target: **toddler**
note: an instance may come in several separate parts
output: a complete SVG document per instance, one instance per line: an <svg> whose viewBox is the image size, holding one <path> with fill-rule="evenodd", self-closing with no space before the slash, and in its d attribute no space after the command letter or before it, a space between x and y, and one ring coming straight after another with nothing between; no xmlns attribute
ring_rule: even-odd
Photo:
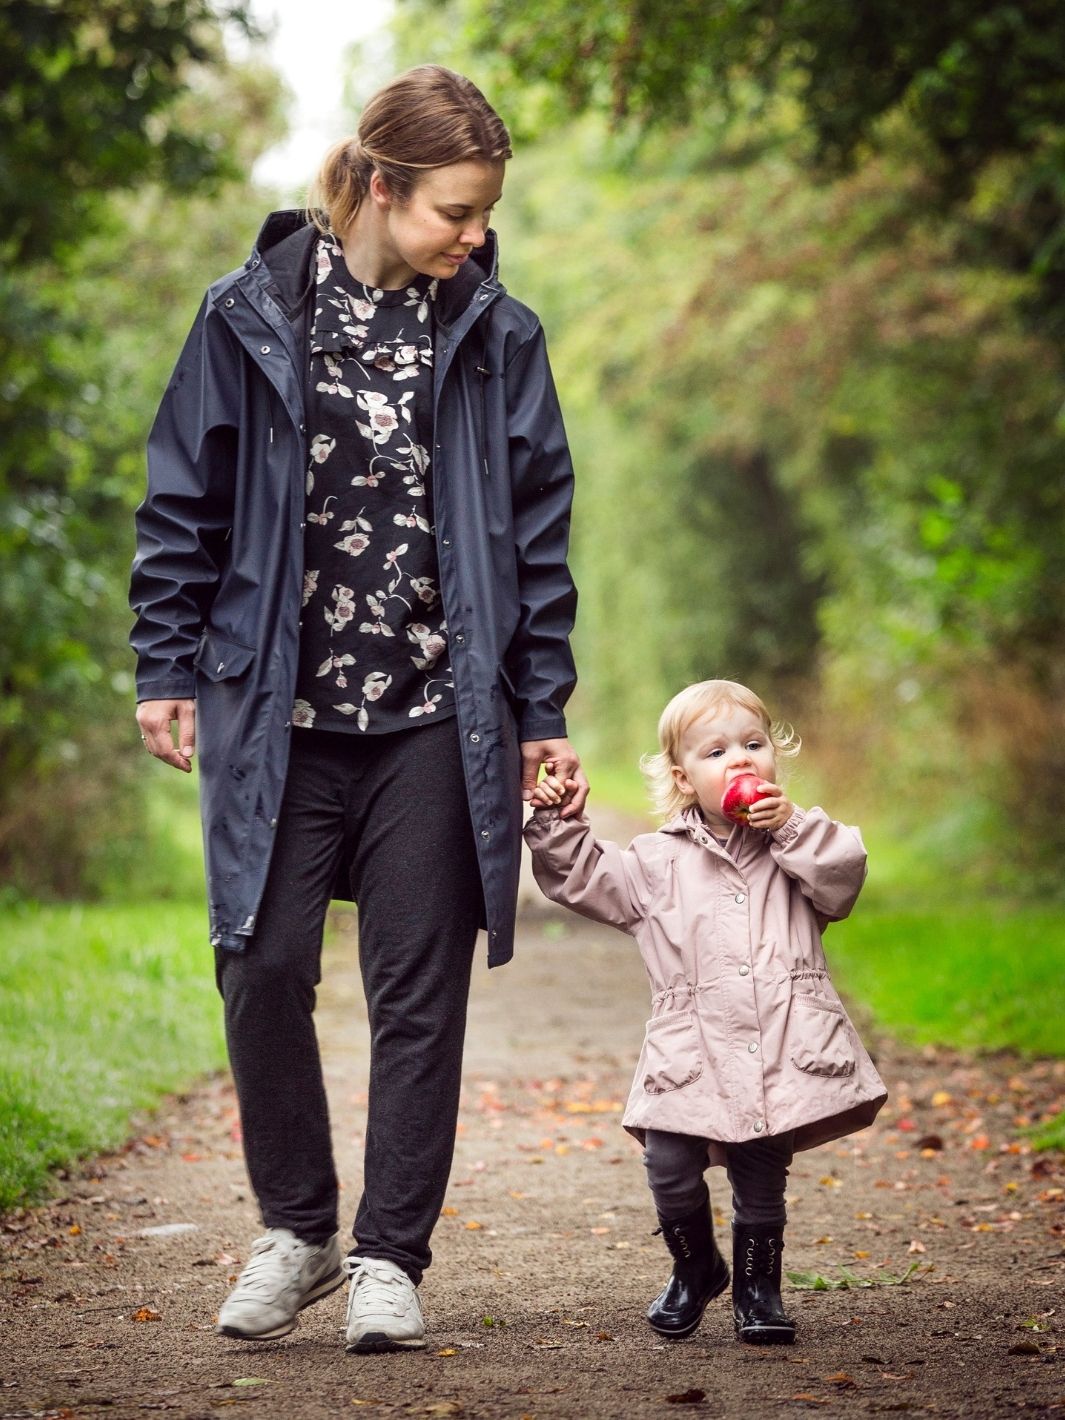
<svg viewBox="0 0 1065 1420"><path fill-rule="evenodd" d="M622 1124L644 1144L644 1162L663 1236L674 1263L670 1279L646 1312L652 1328L671 1339L691 1334L707 1306L729 1284L729 1270L715 1243L705 1171L709 1164L724 1164L733 1194L732 1300L737 1337L751 1343L792 1343L796 1328L783 1310L780 1289L787 1170L795 1150L808 1149L871 1124L887 1094L830 980L820 935L827 924L847 916L865 880L866 856L860 834L817 809L794 806L778 783L777 759L798 752L791 733L772 723L761 698L739 683L714 679L690 686L669 701L659 721L660 752L643 763L665 823L658 831L637 837L628 849L594 838L583 816L561 818L560 809L577 785L549 773L533 793L534 812L525 829L537 880L547 897L635 936L651 981L652 1011ZM741 774L756 775L762 794L742 827L721 812L723 792Z"/></svg>

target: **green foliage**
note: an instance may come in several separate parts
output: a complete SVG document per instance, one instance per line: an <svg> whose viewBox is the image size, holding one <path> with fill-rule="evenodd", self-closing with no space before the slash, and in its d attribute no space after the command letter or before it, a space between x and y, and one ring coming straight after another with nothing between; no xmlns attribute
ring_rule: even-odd
<svg viewBox="0 0 1065 1420"><path fill-rule="evenodd" d="M0 13L0 46L18 53L13 87L0 102L0 123L8 123L0 185L5 195L2 249L11 257L0 279L0 557L6 570L0 588L4 634L0 656L0 874L26 893L97 892L115 877L116 843L135 844L146 824L142 788L148 781L133 722L126 586L133 548L131 512L143 489L143 445L157 402L205 283L245 254L263 205L244 176L221 183L227 173L242 172L280 129L279 81L252 64L232 68L221 55L217 23L205 4L9 5ZM5 182L22 192L9 201ZM205 183L204 196L184 192Z"/></svg>
<svg viewBox="0 0 1065 1420"><path fill-rule="evenodd" d="M87 226L99 220L105 193L153 181L187 192L223 176L236 177L228 152L210 132L194 131L175 121L174 101L182 96L195 67L220 63L219 19L251 30L243 5L216 6L204 0L118 0L8 0L0 11L0 62L5 78L0 110L0 233L0 248L7 262L35 264L80 244Z"/></svg>
<svg viewBox="0 0 1065 1420"><path fill-rule="evenodd" d="M1032 1142L1033 1149L1040 1152L1052 1150L1065 1151L1065 1110L1025 1131Z"/></svg>
<svg viewBox="0 0 1065 1420"><path fill-rule="evenodd" d="M992 172L999 191L972 225L970 240L996 269L1027 267L1038 280L1039 301L1029 309L1033 317L1065 335L1065 11L1052 0L953 0L934 6L887 0L844 6L832 0L740 0L727 4L661 4L638 0L620 6L609 0L538 0L515 7L486 0L403 0L411 18L446 14L501 94L517 84L539 97L529 116L534 125L562 111L608 113L618 125L632 120L642 128L697 123L706 131L721 131L735 115L760 117L783 103L801 112L804 150L821 171L837 172L861 161L890 134L892 120L902 116L925 144L929 207L949 212ZM1021 161L1004 171L1002 159Z"/></svg>
<svg viewBox="0 0 1065 1420"><path fill-rule="evenodd" d="M5 945L0 971L0 1211L41 1194L50 1168L99 1149L118 1146L127 1135L131 1111L148 1108L192 1078L225 1062L220 1003L215 989L204 907L197 905L98 907L45 908L28 905L0 911L0 933Z"/></svg>

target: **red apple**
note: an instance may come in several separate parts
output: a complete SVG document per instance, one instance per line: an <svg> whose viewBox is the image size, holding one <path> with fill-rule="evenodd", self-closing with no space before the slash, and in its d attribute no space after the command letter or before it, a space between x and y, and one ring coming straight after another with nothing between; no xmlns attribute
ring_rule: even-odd
<svg viewBox="0 0 1065 1420"><path fill-rule="evenodd" d="M745 827L748 826L748 817L751 804L772 796L760 790L761 777L750 773L738 775L728 786L721 800L721 811L729 819Z"/></svg>

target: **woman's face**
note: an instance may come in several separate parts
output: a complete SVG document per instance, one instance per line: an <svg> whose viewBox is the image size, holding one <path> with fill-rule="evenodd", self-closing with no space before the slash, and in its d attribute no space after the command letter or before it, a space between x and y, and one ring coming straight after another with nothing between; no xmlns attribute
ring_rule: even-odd
<svg viewBox="0 0 1065 1420"><path fill-rule="evenodd" d="M393 198L376 171L371 180L371 195L383 219L387 238L397 258L413 272L439 279L454 277L473 249L483 245L493 207L501 196L505 164L472 160L426 171L416 183L405 205Z"/></svg>

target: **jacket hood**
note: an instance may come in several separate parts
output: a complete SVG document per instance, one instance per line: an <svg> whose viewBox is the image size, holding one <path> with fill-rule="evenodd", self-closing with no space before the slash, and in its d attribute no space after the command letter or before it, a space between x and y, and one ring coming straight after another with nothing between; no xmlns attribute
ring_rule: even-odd
<svg viewBox="0 0 1065 1420"><path fill-rule="evenodd" d="M276 296L290 320L296 319L317 284L312 259L319 231L307 218L303 208L272 211L262 224L249 261L253 264L263 263L274 283ZM452 277L440 281L437 298L437 318L448 324L468 306L475 292L487 283L496 289L502 289L498 280L498 239L494 230L488 229L483 247L472 250L470 259Z"/></svg>

